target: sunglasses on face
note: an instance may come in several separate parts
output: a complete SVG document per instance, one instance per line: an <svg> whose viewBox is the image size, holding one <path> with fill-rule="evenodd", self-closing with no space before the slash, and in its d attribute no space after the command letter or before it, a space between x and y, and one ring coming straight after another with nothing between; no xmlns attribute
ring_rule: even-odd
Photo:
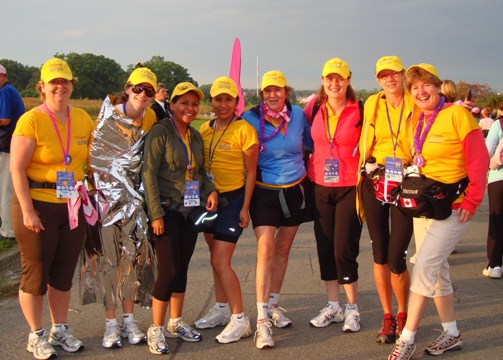
<svg viewBox="0 0 503 360"><path fill-rule="evenodd" d="M143 85L133 85L131 88L134 94L140 94L144 91L146 96L148 97L152 97L155 95L155 91L150 87Z"/></svg>

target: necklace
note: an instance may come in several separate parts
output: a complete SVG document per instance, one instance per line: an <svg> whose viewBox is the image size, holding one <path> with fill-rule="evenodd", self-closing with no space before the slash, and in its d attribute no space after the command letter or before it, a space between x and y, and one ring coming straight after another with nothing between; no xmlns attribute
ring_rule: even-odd
<svg viewBox="0 0 503 360"><path fill-rule="evenodd" d="M424 143L429 132L439 112L442 108L445 102L445 98L442 96L439 101L425 127L424 130L422 129L424 122L424 118L425 116L424 112L421 113L419 118L414 137L414 151L415 149L414 163L419 167L424 166L425 162L424 158L421 154Z"/></svg>

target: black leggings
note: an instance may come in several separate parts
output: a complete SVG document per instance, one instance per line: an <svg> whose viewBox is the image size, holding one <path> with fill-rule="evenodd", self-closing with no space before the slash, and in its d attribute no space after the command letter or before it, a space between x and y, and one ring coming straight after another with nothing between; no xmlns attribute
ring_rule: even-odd
<svg viewBox="0 0 503 360"><path fill-rule="evenodd" d="M502 266L503 250L503 180L488 183L489 213L489 223L487 241L487 250L488 266L493 268L497 266Z"/></svg>
<svg viewBox="0 0 503 360"><path fill-rule="evenodd" d="M152 229L151 231L154 247L156 253L158 265L158 277L155 282L153 293L154 298L161 301L169 301L173 292L178 293L185 293L187 284L187 274L190 261L194 251L198 235L196 228L190 221L185 219L183 215L175 211L165 209L164 224L165 232L159 236L153 234Z"/></svg>
<svg viewBox="0 0 503 360"><path fill-rule="evenodd" d="M349 284L358 280L358 265L357 258L359 254L359 243L362 227L356 212L356 190L355 186L347 187L327 187L315 184L315 202L314 229L317 246L321 277L324 281L338 280L340 284Z"/></svg>
<svg viewBox="0 0 503 360"><path fill-rule="evenodd" d="M374 263L381 265L388 264L391 272L394 274L401 274L407 270L406 259L407 249L410 242L413 231L413 219L400 212L396 206L389 204L383 204L375 197L372 182L365 176L361 190L367 225L372 245L374 259Z"/></svg>

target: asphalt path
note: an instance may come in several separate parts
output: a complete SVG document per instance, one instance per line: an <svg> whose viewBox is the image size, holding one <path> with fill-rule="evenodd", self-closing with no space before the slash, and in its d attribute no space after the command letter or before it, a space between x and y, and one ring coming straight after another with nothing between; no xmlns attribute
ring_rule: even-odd
<svg viewBox="0 0 503 360"><path fill-rule="evenodd" d="M294 325L287 329L273 329L276 347L268 350L256 350L253 336L232 344L221 345L215 342L214 338L223 328L202 330L203 340L199 343L189 343L176 339L167 339L170 353L162 356L166 359L196 359L201 360L234 359L387 359L393 345L376 344L375 336L381 325L382 312L373 279L370 240L365 225L361 236L359 263L359 293L358 305L361 316L361 331L357 333L345 333L341 331L342 324L331 324L328 328L318 329L310 326L309 321L324 307L326 300L324 284L320 279L319 269L312 225L308 223L301 226L292 248L289 265L282 290L280 305L287 310ZM463 350L444 353L442 359L503 359L503 280L488 279L481 274L486 263L487 197L457 247L459 252L450 256L451 276L455 289L456 316L463 338ZM85 343L85 351L71 354L57 348L58 357L68 359L127 359L156 358L145 344L133 346L125 341L121 349L104 349L101 345L104 327L104 310L101 304L80 305L77 269L69 316L69 323L73 333ZM200 235L189 271L189 279L183 318L190 324L207 312L214 302L212 274L207 246ZM15 297L0 301L0 359L33 359L32 355L25 351L29 329ZM245 312L254 325L256 320L254 271L256 251L256 242L252 229L247 229L239 241L233 260L234 267L241 281ZM441 333L441 326L432 301L416 335L417 349L413 359L432 358L424 353L423 349ZM151 311L137 306L135 310L135 318L140 321L140 328L146 332L151 321ZM49 311L45 305L44 314L44 326L50 327ZM408 258L414 253L414 242L410 243ZM345 297L342 290L341 304L345 304ZM409 271L414 266L409 263Z"/></svg>

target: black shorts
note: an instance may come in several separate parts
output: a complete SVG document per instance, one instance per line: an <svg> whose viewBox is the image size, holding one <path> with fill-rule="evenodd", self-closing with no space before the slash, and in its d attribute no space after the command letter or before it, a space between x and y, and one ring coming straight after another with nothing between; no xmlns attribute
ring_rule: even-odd
<svg viewBox="0 0 503 360"><path fill-rule="evenodd" d="M298 226L302 223L303 217L304 196L302 192L299 184L290 187L278 189L266 188L262 186L256 185L252 198L250 206L250 215L252 222L254 228L261 226L273 226L277 227L282 226Z"/></svg>

